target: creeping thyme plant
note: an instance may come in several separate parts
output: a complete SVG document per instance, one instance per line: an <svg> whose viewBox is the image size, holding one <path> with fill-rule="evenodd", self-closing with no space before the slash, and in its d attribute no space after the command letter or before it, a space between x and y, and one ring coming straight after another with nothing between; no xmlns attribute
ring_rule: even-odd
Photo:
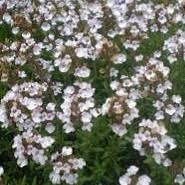
<svg viewBox="0 0 185 185"><path fill-rule="evenodd" d="M166 185L185 184L185 61L185 0L0 0L0 158L0 185L50 185L54 184L67 185Z"/></svg>

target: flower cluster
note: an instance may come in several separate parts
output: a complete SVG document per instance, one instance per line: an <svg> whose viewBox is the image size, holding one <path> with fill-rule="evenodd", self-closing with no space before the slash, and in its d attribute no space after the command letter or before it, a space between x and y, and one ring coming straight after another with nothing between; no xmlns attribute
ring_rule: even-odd
<svg viewBox="0 0 185 185"><path fill-rule="evenodd" d="M75 130L74 126L76 122L81 122L82 124L82 130L86 130L91 131L92 125L92 121L93 117L97 117L99 114L99 112L97 108L95 108L95 101L93 96L94 94L95 89L91 87L91 84L84 82L83 83L79 82L75 82L73 86L69 86L64 89L64 93L63 98L64 100L60 107L63 110L58 112L57 111L57 115L60 120L64 123L65 123L63 127L66 133L74 132Z"/></svg>
<svg viewBox="0 0 185 185"><path fill-rule="evenodd" d="M151 179L150 177L146 175L142 175L138 177L137 174L139 170L140 169L136 166L133 165L131 166L127 169L126 173L119 178L119 181L120 185L128 185L132 184L139 185L150 185L151 183Z"/></svg>
<svg viewBox="0 0 185 185"><path fill-rule="evenodd" d="M139 111L136 106L136 101L139 97L139 92L134 88L138 82L137 79L133 78L130 79L126 76L122 76L120 81L112 81L110 85L112 90L115 91L115 96L106 99L106 101L102 106L102 115L106 115L106 114L111 118L113 118L113 122L112 129L117 135L122 136L126 134L127 130L126 125L130 125L134 119L139 117Z"/></svg>
<svg viewBox="0 0 185 185"><path fill-rule="evenodd" d="M168 54L168 60L171 64L172 63L178 60L178 58L182 59L183 61L185 58L185 32L182 30L177 30L177 32L171 37L167 39L164 43L163 50L168 52L169 56Z"/></svg>
<svg viewBox="0 0 185 185"><path fill-rule="evenodd" d="M30 158L34 161L39 164L44 165L48 159L48 158L45 151L48 148L54 143L54 139L52 137L48 136L46 136L42 137L40 134L34 133L31 131L29 130L24 132L23 131L22 135L18 135L14 137L14 142L12 146L15 150L14 156L17 158L17 164L21 167L23 167L27 165L28 163L28 159Z"/></svg>
<svg viewBox="0 0 185 185"><path fill-rule="evenodd" d="M58 159L60 154L56 157L57 153L51 156L51 160L49 159L48 152L52 146L55 141L52 136L42 136L39 132L37 128L41 128L44 127L46 131L50 134L55 131L55 127L52 122L55 118L57 113L55 110L55 104L50 102L44 105L43 99L48 87L47 83L40 84L36 82L25 82L24 84L18 85L13 86L5 95L1 101L0 107L0 111L2 126L6 128L10 126L16 125L20 133L14 137L14 141L12 147L15 151L14 155L17 160L17 165L21 167L28 165L28 160L31 160L38 164L43 165L52 163L53 166L59 164L55 162L55 158ZM89 103L91 108L92 108L94 104L92 96L93 94L93 89L87 84L82 84L82 86L79 90L80 98L89 98L85 103L81 102L84 106ZM86 162L82 159L71 158L68 162L68 164L72 171L75 170L82 169ZM66 162L63 168L65 172L63 176L59 179L67 182L68 184L72 184L76 183L77 174L70 174L65 168L67 164ZM72 155L72 148L65 148L64 146L62 155L68 155L66 152L70 150ZM59 183L55 176L51 177L54 172L50 174L50 178L53 183ZM64 113L67 113L70 109L66 110L65 101L62 107L62 104L61 107ZM64 94L70 94L70 87L64 90ZM96 111L92 109L92 114L96 115ZM86 120L83 112L82 120ZM87 125L89 123L85 121L83 123ZM64 126L65 127L69 127L68 125ZM78 95L75 99L77 100ZM71 167L72 163L74 165ZM75 85L78 86L78 83Z"/></svg>
<svg viewBox="0 0 185 185"><path fill-rule="evenodd" d="M166 158L165 154L169 151L174 149L176 146L175 140L167 135L167 131L165 127L162 123L156 121L146 120L142 120L141 124L140 122L139 125L139 132L135 134L134 133L133 145L134 149L138 150L140 154L141 155L145 155L147 151L148 152L152 153L153 156L155 160L158 164L162 164L165 166L169 166L172 164L171 163L170 159Z"/></svg>
<svg viewBox="0 0 185 185"><path fill-rule="evenodd" d="M41 122L48 120L52 120L54 115L53 111L47 113L43 111L42 104L43 106L43 99L42 101L43 94L47 89L47 85L46 83L40 84L36 82L34 83L30 82L26 82L20 85L17 84L10 89L1 100L1 115L2 115L1 119L2 125L3 127L7 127L11 124L15 123L18 128L22 131L23 130L32 129L32 127L38 127Z"/></svg>
<svg viewBox="0 0 185 185"><path fill-rule="evenodd" d="M73 151L71 147L64 146L61 152L57 152L51 155L51 162L53 169L54 170L50 173L49 177L54 184L59 184L62 182L60 181L64 181L68 184L76 184L78 175L78 174L74 172L78 170L78 169L82 169L86 164L84 160L81 158L74 158L73 153Z"/></svg>

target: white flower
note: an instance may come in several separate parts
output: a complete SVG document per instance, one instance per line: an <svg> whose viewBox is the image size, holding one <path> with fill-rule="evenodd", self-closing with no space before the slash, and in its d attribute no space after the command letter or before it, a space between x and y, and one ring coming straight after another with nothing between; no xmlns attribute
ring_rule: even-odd
<svg viewBox="0 0 185 185"><path fill-rule="evenodd" d="M40 138L37 142L41 144L42 148L47 148L51 146L55 141L52 137L46 136L41 138Z"/></svg>
<svg viewBox="0 0 185 185"><path fill-rule="evenodd" d="M117 90L120 84L120 83L116 81L112 81L110 85L111 89L113 90Z"/></svg>
<svg viewBox="0 0 185 185"><path fill-rule="evenodd" d="M40 55L43 48L43 46L40 42L39 44L35 44L33 48L33 54L37 56Z"/></svg>
<svg viewBox="0 0 185 185"><path fill-rule="evenodd" d="M133 165L131 166L127 169L127 175L131 176L136 175L137 171L138 173L139 168Z"/></svg>
<svg viewBox="0 0 185 185"><path fill-rule="evenodd" d="M49 23L45 22L44 22L41 27L43 31L49 31L51 27Z"/></svg>
<svg viewBox="0 0 185 185"><path fill-rule="evenodd" d="M68 95L72 95L74 93L75 89L73 86L69 86L64 89L64 94Z"/></svg>
<svg viewBox="0 0 185 185"><path fill-rule="evenodd" d="M24 97L21 103L25 106L30 110L33 110L42 105L42 100L40 99L36 99Z"/></svg>
<svg viewBox="0 0 185 185"><path fill-rule="evenodd" d="M86 163L84 159L82 158L78 158L80 159L76 159L73 164L74 168L77 169L83 169L84 166L86 166Z"/></svg>
<svg viewBox="0 0 185 185"><path fill-rule="evenodd" d="M151 178L146 175L143 175L139 177L138 180L137 184L135 185L150 185L151 183Z"/></svg>
<svg viewBox="0 0 185 185"><path fill-rule="evenodd" d="M2 166L0 166L0 177L4 174L4 170Z"/></svg>
<svg viewBox="0 0 185 185"><path fill-rule="evenodd" d="M163 153L164 151L164 153L168 151L172 150L177 147L176 143L174 139L166 135L165 135L161 137L161 146L162 144L161 149L164 150L160 152Z"/></svg>
<svg viewBox="0 0 185 185"><path fill-rule="evenodd" d="M119 54L115 55L112 59L113 63L116 64L121 64L125 62L126 62L126 55L122 54Z"/></svg>
<svg viewBox="0 0 185 185"><path fill-rule="evenodd" d="M12 27L12 32L14 35L18 34L20 30L19 27L14 27L13 29Z"/></svg>
<svg viewBox="0 0 185 185"><path fill-rule="evenodd" d="M172 115L176 112L176 108L171 104L168 104L166 108L165 107L165 112L171 116Z"/></svg>
<svg viewBox="0 0 185 185"><path fill-rule="evenodd" d="M166 117L164 117L164 112L162 111L157 111L155 114L156 121L157 120L162 120Z"/></svg>
<svg viewBox="0 0 185 185"><path fill-rule="evenodd" d="M67 156L72 155L73 151L71 147L64 146L62 149L62 154L63 156Z"/></svg>
<svg viewBox="0 0 185 185"><path fill-rule="evenodd" d="M70 133L75 131L75 127L74 129L73 124L65 124L64 123L63 128L65 132L66 133Z"/></svg>
<svg viewBox="0 0 185 185"><path fill-rule="evenodd" d="M174 182L179 184L182 185L184 184L185 180L184 176L182 174L178 174L175 178Z"/></svg>
<svg viewBox="0 0 185 185"><path fill-rule="evenodd" d="M163 162L163 165L166 167L168 167L172 165L172 161L170 159L166 158Z"/></svg>
<svg viewBox="0 0 185 185"><path fill-rule="evenodd" d="M110 77L117 77L119 73L119 70L115 69L116 68L111 68L110 71Z"/></svg>
<svg viewBox="0 0 185 185"><path fill-rule="evenodd" d="M172 98L173 102L179 104L180 104L182 100L181 96L177 95L173 95Z"/></svg>
<svg viewBox="0 0 185 185"><path fill-rule="evenodd" d="M77 57L82 58L88 58L88 52L87 48L76 48L75 50Z"/></svg>
<svg viewBox="0 0 185 185"><path fill-rule="evenodd" d="M22 167L27 166L28 162L28 161L24 156L20 156L22 157L19 157L17 161L17 165L22 168Z"/></svg>
<svg viewBox="0 0 185 185"><path fill-rule="evenodd" d="M66 55L61 59L62 58L58 58L54 61L54 65L59 67L59 71L62 72L67 72L70 68L72 61L71 57L69 56L71 55Z"/></svg>
<svg viewBox="0 0 185 185"><path fill-rule="evenodd" d="M172 55L169 55L167 58L170 64L175 63L173 62L177 61L177 57Z"/></svg>
<svg viewBox="0 0 185 185"><path fill-rule="evenodd" d="M46 107L46 110L51 111L55 111L55 108L56 104L52 103L48 103Z"/></svg>
<svg viewBox="0 0 185 185"><path fill-rule="evenodd" d="M90 112L91 113L93 117L98 117L100 114L100 110L95 108L93 109L91 109Z"/></svg>
<svg viewBox="0 0 185 185"><path fill-rule="evenodd" d="M89 77L90 73L89 67L88 69L86 66L81 66L83 67L77 67L75 70L75 71L74 75L80 77L84 78Z"/></svg>
<svg viewBox="0 0 185 185"><path fill-rule="evenodd" d="M105 100L107 101L102 105L101 112L102 115L106 115L108 112L111 106L111 99L109 98Z"/></svg>
<svg viewBox="0 0 185 185"><path fill-rule="evenodd" d="M82 128L82 130L87 131L91 131L93 124L89 122L87 123L83 123Z"/></svg>
<svg viewBox="0 0 185 185"><path fill-rule="evenodd" d="M63 180L68 184L72 185L77 183L77 181L78 175L76 174L69 173L65 173L62 177L61 179Z"/></svg>
<svg viewBox="0 0 185 185"><path fill-rule="evenodd" d="M87 123L91 122L92 116L91 114L87 112L83 112L82 115L81 120L83 121L81 122Z"/></svg>
<svg viewBox="0 0 185 185"><path fill-rule="evenodd" d="M145 75L146 79L150 80L151 81L155 79L156 77L156 73L155 72L151 70L147 70L144 75Z"/></svg>
<svg viewBox="0 0 185 185"><path fill-rule="evenodd" d="M51 134L52 133L55 131L55 126L51 123L47 123L45 128L47 132Z"/></svg>
<svg viewBox="0 0 185 185"><path fill-rule="evenodd" d="M131 178L129 176L125 175L124 175L120 177L119 180L120 185L127 185L131 184Z"/></svg>
<svg viewBox="0 0 185 185"><path fill-rule="evenodd" d="M113 124L111 127L114 133L115 133L119 136L121 137L122 136L126 134L127 132L127 130L124 125L120 124Z"/></svg>
<svg viewBox="0 0 185 185"><path fill-rule="evenodd" d="M6 23L10 24L12 20L11 16L7 13L3 14L3 19Z"/></svg>
<svg viewBox="0 0 185 185"><path fill-rule="evenodd" d="M40 165L45 165L46 163L46 159L47 161L48 157L44 155L44 150L41 149L41 150L34 148L33 148L31 152L32 156L33 156L33 160L37 163L42 164Z"/></svg>
<svg viewBox="0 0 185 185"><path fill-rule="evenodd" d="M126 101L129 108L131 109L135 107L136 106L136 102L132 100L128 100Z"/></svg>
<svg viewBox="0 0 185 185"><path fill-rule="evenodd" d="M8 118L6 113L6 109L4 105L2 104L0 104L0 122L4 123L7 122Z"/></svg>
<svg viewBox="0 0 185 185"><path fill-rule="evenodd" d="M144 57L143 55L137 55L135 58L136 62L142 61Z"/></svg>
<svg viewBox="0 0 185 185"><path fill-rule="evenodd" d="M18 75L20 78L24 78L27 77L27 73L26 75L25 71L18 71Z"/></svg>
<svg viewBox="0 0 185 185"><path fill-rule="evenodd" d="M52 171L49 175L49 178L53 184L60 184L61 182L61 178L60 174L57 173L53 171L53 173Z"/></svg>
<svg viewBox="0 0 185 185"><path fill-rule="evenodd" d="M30 38L31 36L30 32L23 32L22 35L22 37L26 40Z"/></svg>

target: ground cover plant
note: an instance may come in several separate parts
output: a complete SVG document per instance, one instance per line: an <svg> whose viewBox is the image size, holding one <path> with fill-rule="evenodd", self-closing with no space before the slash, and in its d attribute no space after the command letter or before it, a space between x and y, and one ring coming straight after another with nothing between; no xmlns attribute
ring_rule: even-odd
<svg viewBox="0 0 185 185"><path fill-rule="evenodd" d="M0 0L0 141L0 185L50 185L54 184L101 185L168 185L185 184L185 120L184 116L185 94L185 0Z"/></svg>

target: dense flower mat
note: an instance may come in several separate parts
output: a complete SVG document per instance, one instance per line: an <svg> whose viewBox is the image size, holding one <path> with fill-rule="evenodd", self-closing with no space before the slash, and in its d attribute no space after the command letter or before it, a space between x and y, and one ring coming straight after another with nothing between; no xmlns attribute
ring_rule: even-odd
<svg viewBox="0 0 185 185"><path fill-rule="evenodd" d="M61 184L94 185L164 185L185 184L185 121L184 117L185 88L185 0L166 0L0 0L0 133L0 185L38 185Z"/></svg>

